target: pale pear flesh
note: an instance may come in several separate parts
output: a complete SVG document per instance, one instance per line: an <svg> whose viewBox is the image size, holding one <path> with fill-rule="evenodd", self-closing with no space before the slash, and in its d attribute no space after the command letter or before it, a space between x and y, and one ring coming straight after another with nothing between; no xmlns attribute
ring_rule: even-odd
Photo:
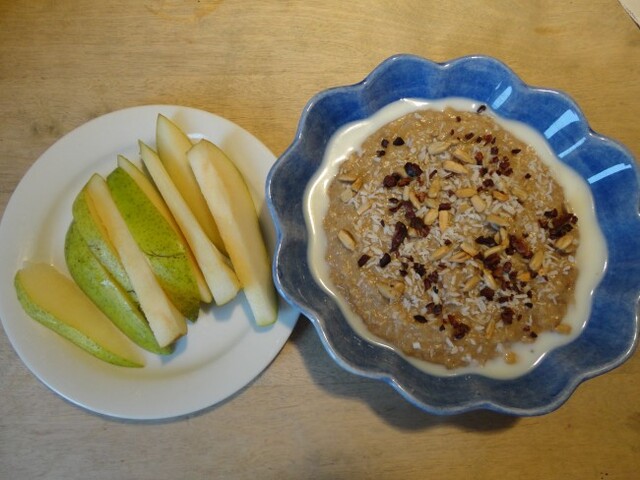
<svg viewBox="0 0 640 480"><path fill-rule="evenodd" d="M122 168L134 181L170 225L183 244L188 247L188 243L184 237L182 231L173 216L166 203L150 179L135 165L124 156L119 155L117 162L118 167ZM191 248L185 248L185 252L200 292L200 300L205 303L210 303L212 299L211 292L192 252Z"/></svg>
<svg viewBox="0 0 640 480"><path fill-rule="evenodd" d="M269 325L277 320L277 299L271 273L271 263L263 238L255 206L243 177L231 160L217 146L206 140L202 140L191 148L187 155L201 190L215 219L237 275L239 279L256 322L260 326Z"/></svg>
<svg viewBox="0 0 640 480"><path fill-rule="evenodd" d="M92 198L97 211L105 226L110 238L120 257L138 298L142 310L158 342L161 347L167 346L186 333L187 328L185 319L168 298L154 274L146 257L140 249L128 228L111 195L105 180L98 175L93 175L88 184L88 191Z"/></svg>
<svg viewBox="0 0 640 480"><path fill-rule="evenodd" d="M102 223L95 210L92 200L86 192L86 188L83 188L74 200L72 207L72 214L77 229L95 256L124 289L134 295L131 283L118 255L110 241Z"/></svg>
<svg viewBox="0 0 640 480"><path fill-rule="evenodd" d="M112 197L130 233L141 250L146 256L152 269L170 300L187 319L194 320L198 318L200 307L200 294L192 267L188 258L188 246L161 214L130 175L123 168L118 167L107 176L107 184Z"/></svg>
<svg viewBox="0 0 640 480"><path fill-rule="evenodd" d="M156 129L156 142L158 155L164 166L203 230L219 251L226 255L226 247L223 242L217 225L198 186L197 182L187 160L187 152L192 146L191 140L177 125L165 116L160 114L157 118Z"/></svg>
<svg viewBox="0 0 640 480"><path fill-rule="evenodd" d="M115 365L127 367L144 367L144 360L141 354L133 344L91 301L74 282L49 264L41 263L30 263L16 273L14 283L18 298L26 313L35 320L64 337L99 359Z"/></svg>
<svg viewBox="0 0 640 480"><path fill-rule="evenodd" d="M165 355L172 353L173 347L160 347L145 317L134 300L109 273L93 254L79 232L75 221L70 225L65 238L65 259L69 273L78 286L93 303L130 339L140 347L153 353Z"/></svg>
<svg viewBox="0 0 640 480"><path fill-rule="evenodd" d="M214 301L219 305L226 303L235 297L240 287L236 274L227 263L228 261L210 240L203 230L175 185L155 152L144 143L140 142L141 158L186 238L194 254L212 293Z"/></svg>

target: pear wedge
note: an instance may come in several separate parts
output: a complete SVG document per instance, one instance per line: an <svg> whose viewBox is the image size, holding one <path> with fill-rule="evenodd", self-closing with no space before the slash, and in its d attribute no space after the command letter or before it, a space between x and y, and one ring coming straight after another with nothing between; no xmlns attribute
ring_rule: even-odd
<svg viewBox="0 0 640 480"><path fill-rule="evenodd" d="M188 151L187 156L201 190L215 219L228 252L234 269L243 288L257 325L265 326L277 321L277 298L271 274L271 262L263 239L255 206L243 177L231 160L217 146L206 140L201 140Z"/></svg>
<svg viewBox="0 0 640 480"><path fill-rule="evenodd" d="M164 200L150 179L135 165L124 156L119 155L117 163L120 168L127 172L174 230L184 245L188 245L180 228ZM212 295L198 264L190 248L186 248L187 259L189 262L199 289L200 295L200 300L205 303L210 303L212 300Z"/></svg>
<svg viewBox="0 0 640 480"><path fill-rule="evenodd" d="M65 258L67 266L72 278L89 299L128 337L139 346L153 353L164 355L170 354L174 350L171 346L160 348L147 321L134 300L111 275L92 253L77 227L75 220L70 226L65 237Z"/></svg>
<svg viewBox="0 0 640 480"><path fill-rule="evenodd" d="M30 263L17 272L14 281L18 298L26 313L35 320L64 337L99 359L115 365L127 367L143 367L144 363L141 353L90 300L73 281L48 264L40 263Z"/></svg>
<svg viewBox="0 0 640 480"><path fill-rule="evenodd" d="M87 185L87 191L91 197L101 220L123 264L138 298L142 310L149 324L160 347L164 347L170 344L186 333L187 328L185 319L180 312L172 303L162 288L151 267L149 261L136 242L117 206L104 179L96 174L91 177Z"/></svg>
<svg viewBox="0 0 640 480"><path fill-rule="evenodd" d="M132 177L122 167L118 167L108 175L106 181L111 195L131 234L140 248L145 254L154 273L171 301L186 318L194 321L198 318L200 306L200 294L192 267L188 258L188 246L162 215Z"/></svg>
<svg viewBox="0 0 640 480"><path fill-rule="evenodd" d="M87 244L90 250L113 277L123 288L135 297L131 283L116 251L110 241L106 231L96 211L92 201L84 187L80 192L75 199L72 206L72 213L76 228Z"/></svg>
<svg viewBox="0 0 640 480"><path fill-rule="evenodd" d="M192 146L191 140L176 124L160 113L157 118L156 129L156 142L158 155L173 182L191 210L203 230L219 251L226 255L226 248L221 238L219 230L202 194L199 189L196 180L187 160L186 153Z"/></svg>
<svg viewBox="0 0 640 480"><path fill-rule="evenodd" d="M141 157L143 162L173 215L192 250L208 284L214 300L219 305L226 303L235 297L240 287L239 281L228 260L209 239L170 177L156 153L143 142L139 142Z"/></svg>

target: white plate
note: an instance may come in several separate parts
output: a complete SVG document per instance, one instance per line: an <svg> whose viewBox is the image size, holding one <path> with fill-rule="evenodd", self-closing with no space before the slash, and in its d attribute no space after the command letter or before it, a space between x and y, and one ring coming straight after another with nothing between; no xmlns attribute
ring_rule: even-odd
<svg viewBox="0 0 640 480"><path fill-rule="evenodd" d="M13 276L26 259L49 262L66 273L63 248L65 233L71 221L71 206L76 195L94 171L107 175L116 165L116 154L122 154L139 165L137 139L155 146L155 122L159 112L172 119L194 139L205 137L218 145L235 161L247 180L260 214L260 219L272 253L275 243L275 232L264 201L264 182L275 157L260 141L232 122L207 112L178 106L154 105L120 110L95 119L71 132L56 143L37 160L18 185L6 208L0 228L0 316L9 340L26 366L47 386L73 403L100 414L127 419L160 419L186 415L216 404L243 388L262 372L281 350L297 320L298 312L281 300L278 321L269 328L256 328L243 294L228 305L206 309L195 324L190 324L188 335L179 341L175 353L168 357L146 354L146 368L132 369L112 366L96 359L27 316L17 300L13 286Z"/></svg>

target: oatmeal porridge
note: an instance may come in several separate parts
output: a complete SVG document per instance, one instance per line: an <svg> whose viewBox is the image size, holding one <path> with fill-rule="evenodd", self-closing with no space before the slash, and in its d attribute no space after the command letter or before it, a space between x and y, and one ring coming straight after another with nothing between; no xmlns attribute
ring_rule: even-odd
<svg viewBox="0 0 640 480"><path fill-rule="evenodd" d="M332 284L371 333L402 350L408 356L453 368L484 363L498 356L511 364L519 361L512 345L533 343L543 331L571 334L572 324L563 322L568 307L572 306L578 270L575 253L580 241L578 218L566 202L563 190L534 149L503 128L481 106L472 111L421 109L385 124L342 161L333 181L327 182L328 207L322 223L326 236L326 259Z"/></svg>

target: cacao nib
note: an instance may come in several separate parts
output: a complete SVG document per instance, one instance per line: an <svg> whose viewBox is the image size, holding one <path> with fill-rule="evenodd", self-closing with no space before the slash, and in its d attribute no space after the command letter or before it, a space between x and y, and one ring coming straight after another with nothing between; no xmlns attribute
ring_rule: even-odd
<svg viewBox="0 0 640 480"><path fill-rule="evenodd" d="M363 267L368 261L371 257L368 255L367 254L363 254L358 260L358 262L357 262L359 267Z"/></svg>
<svg viewBox="0 0 640 480"><path fill-rule="evenodd" d="M423 172L423 171L419 165L415 163L410 162L406 162L404 166L405 171L409 177L416 177L420 176Z"/></svg>
<svg viewBox="0 0 640 480"><path fill-rule="evenodd" d="M390 251L392 252L397 251L399 247L406 237L407 235L407 226L403 223L398 221L395 225L395 229L394 234L392 238Z"/></svg>

